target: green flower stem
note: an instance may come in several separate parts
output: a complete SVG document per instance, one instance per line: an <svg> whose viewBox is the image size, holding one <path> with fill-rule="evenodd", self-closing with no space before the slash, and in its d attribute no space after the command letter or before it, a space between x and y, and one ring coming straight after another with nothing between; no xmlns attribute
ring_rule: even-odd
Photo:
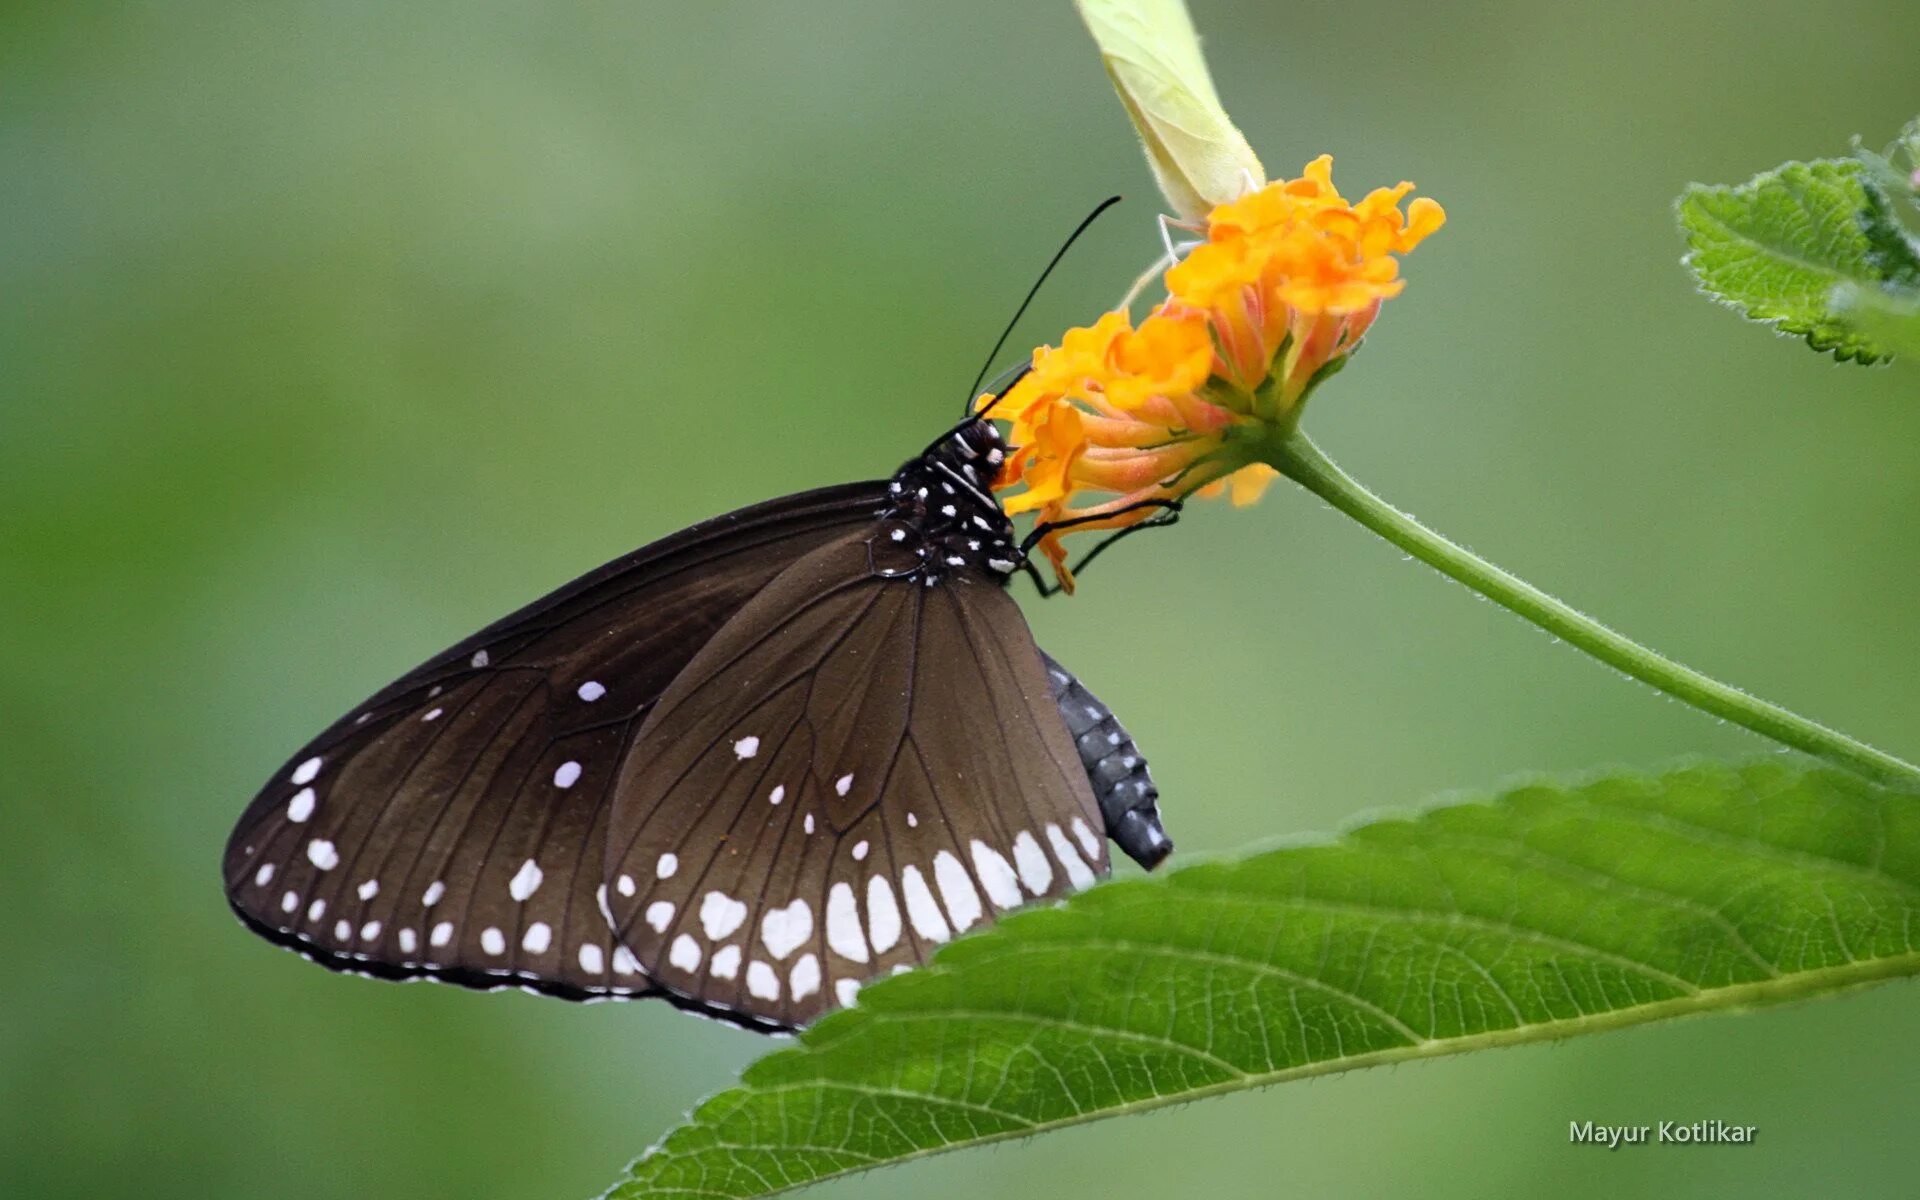
<svg viewBox="0 0 1920 1200"><path fill-rule="evenodd" d="M1908 789L1920 789L1919 767L1673 661L1603 625L1424 526L1379 498L1344 472L1303 433L1297 431L1261 445L1256 455L1374 533L1453 579L1626 674L1699 709L1732 722L1778 742L1880 782Z"/></svg>

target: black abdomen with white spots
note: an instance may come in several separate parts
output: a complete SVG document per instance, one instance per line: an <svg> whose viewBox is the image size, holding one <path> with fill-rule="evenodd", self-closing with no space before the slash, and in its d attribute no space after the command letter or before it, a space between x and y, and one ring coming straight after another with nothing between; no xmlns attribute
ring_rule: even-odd
<svg viewBox="0 0 1920 1200"><path fill-rule="evenodd" d="M1141 866L1152 870L1174 847L1163 826L1157 806L1158 793L1147 764L1134 741L1109 708L1074 677L1043 651L1050 689L1075 743L1103 817L1107 836Z"/></svg>
<svg viewBox="0 0 1920 1200"><path fill-rule="evenodd" d="M905 464L888 484L889 502L869 543L873 573L892 578L911 577L930 587L969 567L984 572L1003 584L1021 564L1022 557L1012 523L993 494L992 483L1006 457L1006 446L996 426L978 418L941 439L919 457Z"/></svg>

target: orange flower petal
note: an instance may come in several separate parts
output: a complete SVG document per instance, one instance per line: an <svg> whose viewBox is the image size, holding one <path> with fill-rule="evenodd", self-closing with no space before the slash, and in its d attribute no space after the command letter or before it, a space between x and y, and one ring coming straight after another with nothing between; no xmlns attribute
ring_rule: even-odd
<svg viewBox="0 0 1920 1200"><path fill-rule="evenodd" d="M1205 241L1164 274L1168 299L1136 328L1124 312L1111 312L1033 354L1032 369L994 409L1012 421L1014 446L996 488L1024 488L1006 501L1009 512L1033 512L1042 523L1096 515L1087 528L1115 528L1150 516L1114 512L1128 504L1189 493L1230 495L1235 505L1251 504L1278 474L1262 464L1227 472L1216 455L1235 425L1294 420L1309 390L1373 326L1383 302L1403 289L1398 259L1445 224L1445 211L1404 182L1374 190L1350 204L1332 183L1333 158L1324 154L1306 165L1297 179L1277 181L1215 209L1208 217ZM1060 530L1043 537L1039 547L1065 584L1070 584Z"/></svg>

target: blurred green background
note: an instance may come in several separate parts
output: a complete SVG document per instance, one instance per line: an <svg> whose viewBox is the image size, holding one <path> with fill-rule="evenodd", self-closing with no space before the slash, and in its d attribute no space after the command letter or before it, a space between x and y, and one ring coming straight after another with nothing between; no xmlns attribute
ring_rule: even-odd
<svg viewBox="0 0 1920 1200"><path fill-rule="evenodd" d="M652 1005L592 1006L337 978L247 936L225 911L216 863L229 824L266 773L316 729L421 657L586 567L706 515L781 492L887 472L953 416L979 357L1061 235L1110 190L1132 198L1076 251L1014 343L1027 347L1107 305L1157 249L1152 185L1069 6L275 4L10 5L0 12L0 862L0 1191L12 1196L585 1197L768 1043ZM1694 296L1669 210L1680 187L1885 139L1919 108L1920 8L1903 1L1452 5L1196 2L1226 104L1276 173L1328 149L1350 194L1407 176L1446 204L1452 222L1408 262L1411 285L1311 417L1320 442L1370 485L1506 565L1689 661L1909 755L1920 748L1918 370L1839 368ZM1524 774L1766 747L1619 679L1455 588L1283 484L1251 511L1214 506L1103 561L1078 598L1027 605L1041 638L1121 712L1153 755L1172 832L1193 857ZM821 1188L821 1196L1109 1196L1141 1187L1225 1196L1913 1195L1917 996L1895 985L1837 1000L1324 1079L938 1159ZM1566 1144L1569 1118L1635 1123L1670 1117L1758 1124L1756 1146L1606 1152Z"/></svg>

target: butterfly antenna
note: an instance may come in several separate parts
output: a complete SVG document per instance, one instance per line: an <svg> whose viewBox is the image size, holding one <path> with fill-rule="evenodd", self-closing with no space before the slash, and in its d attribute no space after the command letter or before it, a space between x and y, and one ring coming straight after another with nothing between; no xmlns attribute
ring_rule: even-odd
<svg viewBox="0 0 1920 1200"><path fill-rule="evenodd" d="M1052 272L1075 242L1104 212L1122 199L1120 195L1114 195L1101 202L1081 221L1056 252L1033 284L991 349L970 387L966 399L967 411L970 412L981 385L1005 344Z"/></svg>

